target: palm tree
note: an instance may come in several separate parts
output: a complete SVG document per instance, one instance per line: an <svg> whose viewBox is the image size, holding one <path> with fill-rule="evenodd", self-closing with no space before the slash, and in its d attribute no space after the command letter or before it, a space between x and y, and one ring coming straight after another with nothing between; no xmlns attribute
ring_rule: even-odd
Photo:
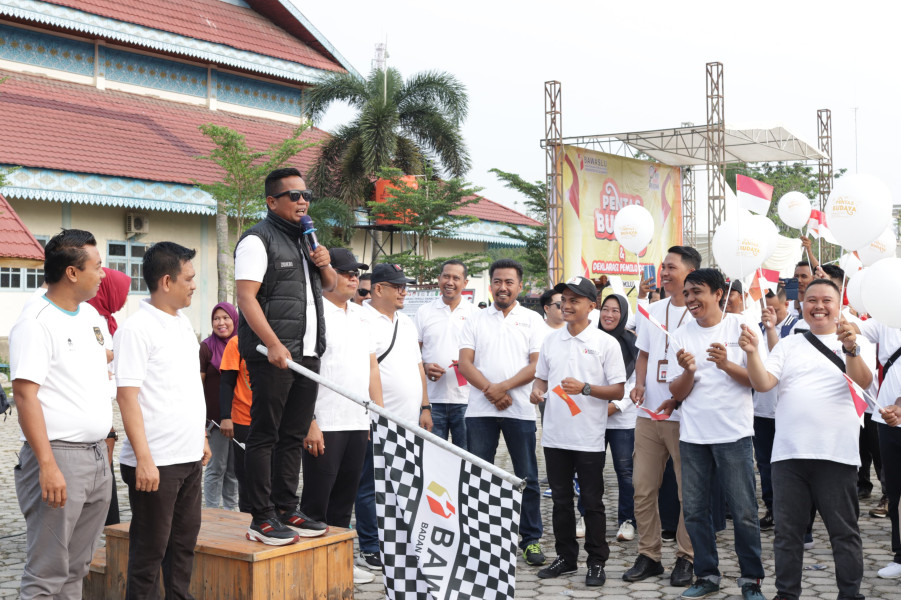
<svg viewBox="0 0 901 600"><path fill-rule="evenodd" d="M325 77L308 93L306 109L312 121L317 122L332 103L342 100L359 110L353 121L338 128L321 147L321 154L310 175L311 186L321 196L329 195L338 197L354 207L365 204L372 179L381 167L395 167L407 174L422 174L428 165L436 172L451 177L460 177L469 170L470 160L459 128L467 113L468 100L465 88L454 76L444 72L430 71L417 74L405 81L395 68L373 70L367 79L348 73L336 73Z"/></svg>

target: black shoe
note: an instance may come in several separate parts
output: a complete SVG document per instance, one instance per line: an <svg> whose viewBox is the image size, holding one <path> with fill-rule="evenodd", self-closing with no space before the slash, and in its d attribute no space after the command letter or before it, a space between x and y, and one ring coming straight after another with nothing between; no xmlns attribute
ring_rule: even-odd
<svg viewBox="0 0 901 600"><path fill-rule="evenodd" d="M542 579L556 578L562 575L571 574L577 572L577 565L568 563L561 557L559 555L552 563L552 564L538 571L537 576Z"/></svg>
<svg viewBox="0 0 901 600"><path fill-rule="evenodd" d="M533 542L526 547L523 552L523 557L526 563L531 566L540 566L545 564L546 558L539 543L537 542Z"/></svg>
<svg viewBox="0 0 901 600"><path fill-rule="evenodd" d="M662 540L670 542L676 539L676 530L662 530L661 535Z"/></svg>
<svg viewBox="0 0 901 600"><path fill-rule="evenodd" d="M859 500L869 499L872 493L872 488L869 489L865 488L858 488L857 496Z"/></svg>
<svg viewBox="0 0 901 600"><path fill-rule="evenodd" d="M273 517L265 520L252 519L252 522L245 535L246 539L253 541L258 541L268 545L273 545L278 546L291 544L299 541L299 536L291 529L285 526L279 519Z"/></svg>
<svg viewBox="0 0 901 600"><path fill-rule="evenodd" d="M374 553L360 552L360 553L354 562L357 566L378 571L382 570L383 565L378 552Z"/></svg>
<svg viewBox="0 0 901 600"><path fill-rule="evenodd" d="M316 537L325 534L328 530L328 524L313 520L308 517L297 508L294 508L279 515L279 519L283 524L297 532L302 537Z"/></svg>
<svg viewBox="0 0 901 600"><path fill-rule="evenodd" d="M599 563L589 563L585 582L586 586L592 587L605 585L606 580L606 576L603 565Z"/></svg>
<svg viewBox="0 0 901 600"><path fill-rule="evenodd" d="M769 510L767 510L764 516L759 521L759 527L761 531L765 531L770 530L774 528L774 522L772 512Z"/></svg>
<svg viewBox="0 0 901 600"><path fill-rule="evenodd" d="M673 587L687 587L692 584L693 576L693 563L684 557L678 557L670 577L670 585Z"/></svg>
<svg viewBox="0 0 901 600"><path fill-rule="evenodd" d="M624 573L622 579L629 582L637 582L653 576L664 574L664 569L661 563L653 560L640 553L633 567Z"/></svg>

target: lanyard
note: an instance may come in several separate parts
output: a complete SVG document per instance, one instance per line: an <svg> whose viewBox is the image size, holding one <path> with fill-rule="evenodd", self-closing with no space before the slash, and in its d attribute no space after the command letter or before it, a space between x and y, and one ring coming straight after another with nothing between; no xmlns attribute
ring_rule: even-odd
<svg viewBox="0 0 901 600"><path fill-rule="evenodd" d="M669 332L669 310L672 305L671 300L669 298L666 312L665 323L665 327L667 332ZM676 326L676 330L680 327L688 310L687 306L686 306L678 323ZM669 336L667 334L665 341L665 345L664 358L668 355L669 340Z"/></svg>

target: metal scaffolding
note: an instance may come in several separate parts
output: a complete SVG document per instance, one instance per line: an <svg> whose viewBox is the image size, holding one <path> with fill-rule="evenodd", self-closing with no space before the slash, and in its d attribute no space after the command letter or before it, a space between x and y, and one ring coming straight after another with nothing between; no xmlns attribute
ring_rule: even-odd
<svg viewBox="0 0 901 600"><path fill-rule="evenodd" d="M696 246L696 206L695 183L695 171L690 167L682 167L682 180L681 184L682 200L683 245Z"/></svg>
<svg viewBox="0 0 901 600"><path fill-rule="evenodd" d="M545 133L544 146L546 153L546 187L548 216L547 220L548 234L548 287L563 280L563 248L562 237L563 199L564 195L563 188L562 161L563 153L561 85L559 81L546 81L545 86Z"/></svg>
<svg viewBox="0 0 901 600"><path fill-rule="evenodd" d="M723 65L719 61L706 64L707 80L707 158L708 180L708 230L707 234L708 248L712 248L713 234L725 218L725 179L726 163Z"/></svg>
<svg viewBox="0 0 901 600"><path fill-rule="evenodd" d="M827 201L832 188L833 174L832 151L832 131L831 110L827 109L819 109L817 113L818 148L824 156L818 162L819 210L824 210Z"/></svg>

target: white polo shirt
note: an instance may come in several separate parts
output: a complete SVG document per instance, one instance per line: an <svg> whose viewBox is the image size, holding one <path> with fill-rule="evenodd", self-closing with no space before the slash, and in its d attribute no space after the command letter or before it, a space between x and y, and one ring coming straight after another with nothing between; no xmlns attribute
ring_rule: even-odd
<svg viewBox="0 0 901 600"><path fill-rule="evenodd" d="M728 360L743 367L747 365L747 356L738 344L742 324L759 331L756 324L745 316L727 313L719 324L711 327L702 327L694 320L680 328L674 335L669 352L669 370L668 381L673 382L683 371L676 359L677 350L683 348L694 355L697 368L694 378L694 386L685 401L677 412L681 412L680 440L688 443L703 444L729 443L753 435L753 404L751 388L740 384L708 360L707 350L713 342L723 344L726 348ZM758 350L763 359L767 356L764 336L758 336Z"/></svg>
<svg viewBox="0 0 901 600"><path fill-rule="evenodd" d="M139 387L138 399L144 422L144 430L153 460L157 467L198 461L202 458L206 409L202 383L200 377L199 343L188 318L180 311L174 316L153 307L147 298L140 302L140 309L119 328L114 337L114 363L118 387ZM131 443L127 438L123 444L120 460L121 464L136 467L137 463Z"/></svg>
<svg viewBox="0 0 901 600"><path fill-rule="evenodd" d="M647 372L645 386L645 396L642 407L655 412L662 402L671 398L668 383L658 381L658 369L661 361L667 360L668 348L673 347L667 335L640 314L636 319L637 348L648 353ZM670 298L647 305L646 307L650 315L654 316L673 335L680 327L695 320L685 307L673 306ZM680 411L674 411L668 421L679 421L681 417ZM638 418L651 418L642 410L638 410ZM667 365L670 369L675 363L671 360Z"/></svg>
<svg viewBox="0 0 901 600"><path fill-rule="evenodd" d="M450 367L452 361L458 360L461 334L464 324L478 309L464 297L453 311L439 296L431 302L419 308L414 319L418 334L418 339L422 346L422 362L427 363L435 363L445 369L446 373L437 381L427 380L428 395L430 403L466 404L470 393L470 385L464 381L464 385L460 385L454 369Z"/></svg>
<svg viewBox="0 0 901 600"><path fill-rule="evenodd" d="M239 242L235 252L235 280L247 280L261 283L264 279L269 263L268 254L262 239L255 235L249 235ZM303 264L305 289L309 291L306 295L306 326L302 342L303 356L316 356L315 350L317 338L318 323L315 304L315 296L310 292L311 286L308 260L303 259Z"/></svg>
<svg viewBox="0 0 901 600"><path fill-rule="evenodd" d="M901 345L901 329L889 327L872 318L857 323L862 337L874 344L878 344L878 357L880 364L884 365ZM897 398L901 396L901 358L887 372L876 396L877 404L883 407L894 404ZM878 412L874 412L872 418L873 420L884 424L884 420Z"/></svg>
<svg viewBox="0 0 901 600"><path fill-rule="evenodd" d="M417 338L416 328L411 319L400 311L395 312L393 320L366 303L364 307L364 314L370 325L375 344L375 353L378 358L390 347L396 321L397 325L397 336L393 347L390 352L379 365L383 396L385 408L399 417L418 424L423 393L422 380L418 366L422 361Z"/></svg>
<svg viewBox="0 0 901 600"><path fill-rule="evenodd" d="M475 313L474 317L466 320L459 347L475 350L474 365L490 382L499 382L510 378L529 364L531 354L539 352L545 336L546 326L539 314L517 303L506 316L493 305ZM501 412L473 385L471 389L466 417L500 417L534 421L536 417L536 411L529 399L532 381L508 391L514 403Z"/></svg>
<svg viewBox="0 0 901 600"><path fill-rule="evenodd" d="M366 317L364 308L348 300L346 311L326 298L322 298L326 327L326 350L321 358L320 375L365 398L369 398L370 368L371 355L375 352L375 344L370 331L370 324ZM370 417L362 406L320 384L315 407L316 423L322 431L343 431L368 430L370 426Z"/></svg>
<svg viewBox="0 0 901 600"><path fill-rule="evenodd" d="M24 308L9 333L11 380L28 380L39 385L37 396L43 412L47 434L50 441L81 442L96 442L105 438L112 427L112 408L108 391L108 375L103 335L98 326L99 313L87 303L80 304L75 312L63 310L45 297L38 297Z"/></svg>
<svg viewBox="0 0 901 600"><path fill-rule="evenodd" d="M603 386L626 382L625 368L620 345L613 337L590 325L573 337L566 326L547 336L542 345L536 370L536 378L548 381L548 390L542 432L542 447L589 452L600 452L605 450L605 433L607 422L608 401L580 394L569 394L570 399L581 410L575 415L560 395L554 392L564 378L569 377L597 386Z"/></svg>
<svg viewBox="0 0 901 600"><path fill-rule="evenodd" d="M826 460L860 467L859 442L860 424L847 383L839 369L807 340L804 335L791 335L779 341L766 360L764 368L778 380L778 395L775 410L776 428L772 451L771 462L793 459L809 459ZM844 361L841 345L835 333L816 337L830 350Z"/></svg>

